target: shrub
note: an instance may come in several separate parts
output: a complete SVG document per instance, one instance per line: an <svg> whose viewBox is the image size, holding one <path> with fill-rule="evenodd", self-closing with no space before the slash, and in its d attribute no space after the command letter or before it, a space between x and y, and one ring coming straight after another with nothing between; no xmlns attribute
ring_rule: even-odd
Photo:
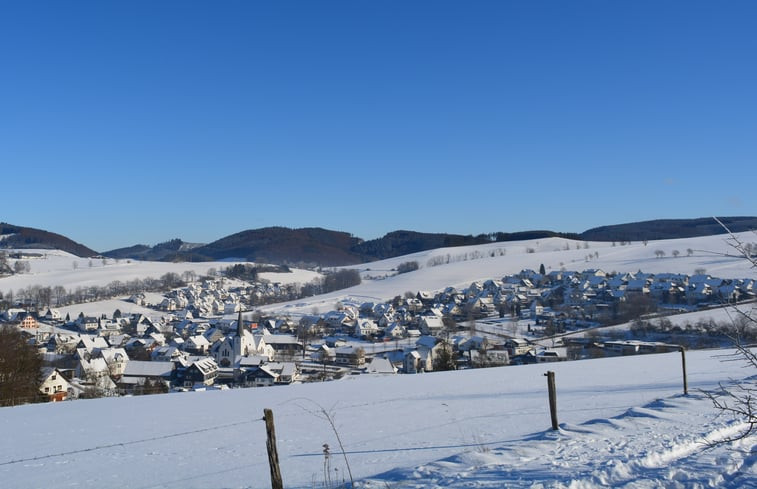
<svg viewBox="0 0 757 489"><path fill-rule="evenodd" d="M411 272L419 269L419 263L416 261L410 261L401 263L397 267L397 273L400 274Z"/></svg>

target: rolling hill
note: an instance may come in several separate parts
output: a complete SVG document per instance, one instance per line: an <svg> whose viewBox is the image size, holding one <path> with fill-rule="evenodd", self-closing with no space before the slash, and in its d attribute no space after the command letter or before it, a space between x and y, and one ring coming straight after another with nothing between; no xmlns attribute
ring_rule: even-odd
<svg viewBox="0 0 757 489"><path fill-rule="evenodd" d="M208 261L234 258L260 262L334 266L340 266L364 263L445 247L454 247L538 239L559 238L588 241L641 241L683 238L722 234L726 231L712 218L695 219L676 219L649 221L600 227L580 233L563 233L546 230L489 233L475 236L443 233L425 233L408 230L393 231L380 238L365 241L348 233L317 228L292 229L281 227L273 227L244 231L225 237L206 245L187 248L186 243L168 252L164 244L152 248L141 246L106 252L106 256L117 258L154 259L166 261ZM722 221L734 232L757 229L757 217L723 217ZM178 239L168 243L182 244Z"/></svg>
<svg viewBox="0 0 757 489"><path fill-rule="evenodd" d="M89 257L97 255L97 252L62 235L38 229L13 225L5 223L0 223L0 247L4 248L23 249L55 249L67 252L80 257Z"/></svg>
<svg viewBox="0 0 757 489"><path fill-rule="evenodd" d="M349 233L314 227L294 229L282 227L271 227L242 231L206 244L194 244L175 239L153 246L141 244L102 253L108 258L171 262L176 261L192 262L237 259L278 264L325 266L340 266L364 263L445 247L455 247L536 239L561 238L588 241L621 242L684 238L722 234L726 231L712 218L694 219L666 219L598 227L579 233L563 233L546 230L489 233L475 236L443 233L425 233L408 230L393 231L380 238L366 241ZM0 247L11 248L59 249L81 257L91 257L99 253L60 234L2 223L0 227ZM757 229L757 217L722 217L721 220L733 233Z"/></svg>

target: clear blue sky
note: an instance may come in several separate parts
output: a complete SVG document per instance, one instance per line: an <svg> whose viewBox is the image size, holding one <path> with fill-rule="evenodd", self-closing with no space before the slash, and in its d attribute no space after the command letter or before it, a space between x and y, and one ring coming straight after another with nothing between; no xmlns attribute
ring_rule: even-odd
<svg viewBox="0 0 757 489"><path fill-rule="evenodd" d="M579 232L595 226L651 219L757 214L757 2L637 1L339 1L108 2L99 1L7 2L0 4L0 221L58 232L99 251L140 243L153 244L177 237L192 242L208 242L242 230L275 225L291 227L321 226L371 239L397 229L468 234L534 229Z"/></svg>

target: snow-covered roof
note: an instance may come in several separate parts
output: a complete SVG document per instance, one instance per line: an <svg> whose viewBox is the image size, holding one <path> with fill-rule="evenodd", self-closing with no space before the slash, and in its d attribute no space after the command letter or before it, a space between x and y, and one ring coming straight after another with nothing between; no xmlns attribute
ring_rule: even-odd
<svg viewBox="0 0 757 489"><path fill-rule="evenodd" d="M171 362L165 362L157 361L153 362L149 361L141 361L131 360L126 366L123 375L125 377L168 377L174 369L174 364Z"/></svg>

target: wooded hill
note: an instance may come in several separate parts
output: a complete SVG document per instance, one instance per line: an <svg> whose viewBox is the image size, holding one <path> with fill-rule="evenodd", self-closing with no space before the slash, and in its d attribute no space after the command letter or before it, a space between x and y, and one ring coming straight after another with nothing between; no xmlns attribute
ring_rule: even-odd
<svg viewBox="0 0 757 489"><path fill-rule="evenodd" d="M64 251L80 257L89 257L97 255L97 252L62 235L42 230L3 223L0 223L0 248L31 249L56 249Z"/></svg>
<svg viewBox="0 0 757 489"><path fill-rule="evenodd" d="M466 235L439 233L425 233L406 230L393 231L380 238L366 241L346 232L315 228L300 228L270 227L239 232L204 245L186 243L177 238L154 246L140 245L108 251L102 254L110 258L161 261L205 261L235 259L275 264L334 266L356 264L394 257L437 248L554 237L591 241L633 241L671 239L721 234L727 232L712 218L693 219L666 219L597 227L578 234L539 230L510 233L500 232L476 235ZM95 256L96 252L61 235L45 231L2 223L0 227L0 248L26 248L59 249L82 257ZM734 233L757 229L757 217L720 217L721 221Z"/></svg>

